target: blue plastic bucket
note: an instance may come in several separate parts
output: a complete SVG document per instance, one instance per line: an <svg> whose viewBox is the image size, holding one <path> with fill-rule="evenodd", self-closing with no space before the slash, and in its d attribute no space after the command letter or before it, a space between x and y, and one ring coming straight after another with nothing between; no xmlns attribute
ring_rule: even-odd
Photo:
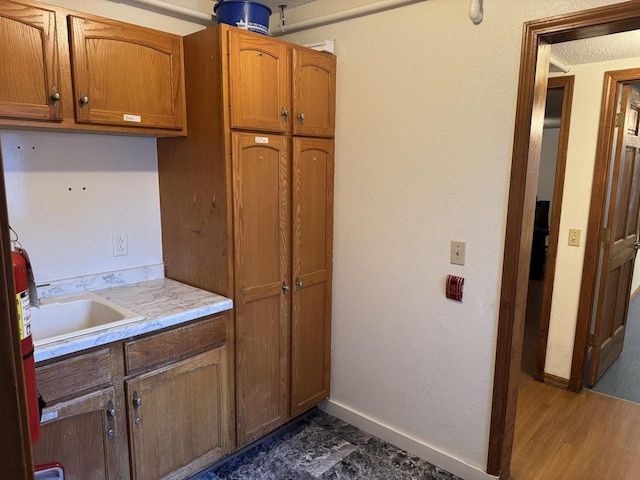
<svg viewBox="0 0 640 480"><path fill-rule="evenodd" d="M217 18L217 24L223 23L231 25L254 32L266 35L270 35L269 28L269 18L272 12L270 8L257 2L240 0L220 0L214 7L214 12Z"/></svg>

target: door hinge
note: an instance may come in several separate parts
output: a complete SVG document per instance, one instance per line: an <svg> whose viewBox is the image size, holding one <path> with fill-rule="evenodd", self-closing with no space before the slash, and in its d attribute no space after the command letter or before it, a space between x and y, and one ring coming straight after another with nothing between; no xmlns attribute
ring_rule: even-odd
<svg viewBox="0 0 640 480"><path fill-rule="evenodd" d="M625 116L624 113L620 112L616 114L615 123L615 127L623 127L624 125Z"/></svg>
<svg viewBox="0 0 640 480"><path fill-rule="evenodd" d="M606 228L603 228L602 241L605 242L609 242L611 237L611 230L612 229L604 227Z"/></svg>
<svg viewBox="0 0 640 480"><path fill-rule="evenodd" d="M598 345L597 338L594 334L590 334L590 338L589 343L590 346L595 347Z"/></svg>

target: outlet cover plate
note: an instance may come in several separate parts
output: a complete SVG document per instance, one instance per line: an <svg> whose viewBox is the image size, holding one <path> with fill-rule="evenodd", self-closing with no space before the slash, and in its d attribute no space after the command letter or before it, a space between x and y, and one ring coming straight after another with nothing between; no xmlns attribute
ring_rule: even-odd
<svg viewBox="0 0 640 480"><path fill-rule="evenodd" d="M128 239L126 233L122 233L118 234L112 234L113 257L124 256L128 255Z"/></svg>

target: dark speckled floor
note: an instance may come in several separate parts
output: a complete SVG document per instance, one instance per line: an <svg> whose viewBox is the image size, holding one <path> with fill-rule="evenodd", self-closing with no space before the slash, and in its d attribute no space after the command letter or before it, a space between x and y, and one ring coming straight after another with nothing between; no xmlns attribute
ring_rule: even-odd
<svg viewBox="0 0 640 480"><path fill-rule="evenodd" d="M239 456L192 480L227 480L248 479L271 480L312 480L373 479L396 480L461 480L455 476L317 409L304 419L261 443Z"/></svg>

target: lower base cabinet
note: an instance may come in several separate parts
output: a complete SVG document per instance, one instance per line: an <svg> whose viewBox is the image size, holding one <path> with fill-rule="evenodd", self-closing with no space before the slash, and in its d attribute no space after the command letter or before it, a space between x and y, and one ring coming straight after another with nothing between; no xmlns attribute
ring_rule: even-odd
<svg viewBox="0 0 640 480"><path fill-rule="evenodd" d="M64 465L68 479L87 479L98 480L124 477L118 475L118 445L116 435L116 422L114 405L115 389L110 387L67 401L56 404L45 412L45 420L41 428L42 439L34 446L34 456L36 464L47 463L54 460Z"/></svg>
<svg viewBox="0 0 640 480"><path fill-rule="evenodd" d="M156 480L183 479L201 470L232 451L234 421L227 363L226 333L229 320L229 314L222 314L149 335L38 366L36 370L38 389L48 403L43 413L41 439L34 447L35 464L58 462L64 465L67 480Z"/></svg>
<svg viewBox="0 0 640 480"><path fill-rule="evenodd" d="M225 395L226 347L221 347L126 381L133 473L136 480L183 479L189 473L202 469L211 464L224 453L224 434L221 430L223 404Z"/></svg>

